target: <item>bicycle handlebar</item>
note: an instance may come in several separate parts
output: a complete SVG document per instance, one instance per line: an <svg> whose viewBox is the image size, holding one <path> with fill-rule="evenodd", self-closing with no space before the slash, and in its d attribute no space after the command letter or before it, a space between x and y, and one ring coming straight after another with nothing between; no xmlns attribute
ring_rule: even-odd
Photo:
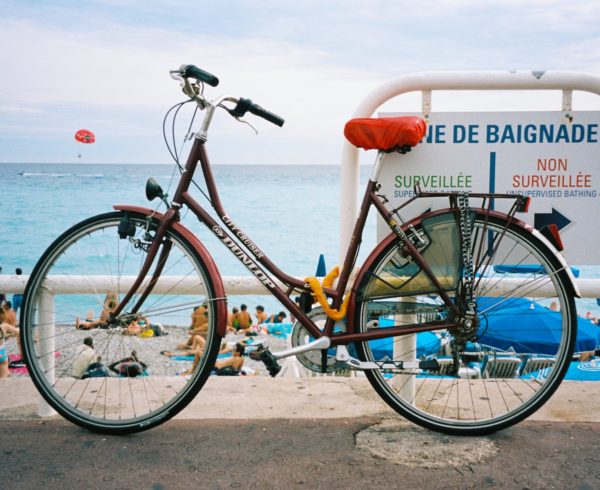
<svg viewBox="0 0 600 490"><path fill-rule="evenodd" d="M270 122L280 127L284 125L285 120L281 117L269 111L254 103L250 99L231 97L227 96L212 102L210 105L219 106L225 109L231 115L236 118L240 118L249 112ZM183 65L177 70L170 71L173 78L180 80L185 79L184 92L185 93L203 105L208 102L202 95L192 89L187 79L192 78L205 83L214 87L218 85L219 79L214 75L199 68L194 65ZM231 109L220 104L225 100L236 103L235 108ZM210 123L210 116L208 121Z"/></svg>
<svg viewBox="0 0 600 490"><path fill-rule="evenodd" d="M214 75L199 68L194 65L188 64L190 65L182 65L179 70L179 74L185 78L191 77L206 83L211 86L216 87L219 83L219 79Z"/></svg>
<svg viewBox="0 0 600 490"><path fill-rule="evenodd" d="M249 110L249 112L266 120L280 127L284 125L285 120L279 116L271 112L264 109L260 106L256 104L252 104Z"/></svg>
<svg viewBox="0 0 600 490"><path fill-rule="evenodd" d="M285 120L279 116L271 112L266 110L257 104L254 104L250 99L240 98L235 108L227 110L233 117L242 117L247 111L266 120L280 127L284 124Z"/></svg>

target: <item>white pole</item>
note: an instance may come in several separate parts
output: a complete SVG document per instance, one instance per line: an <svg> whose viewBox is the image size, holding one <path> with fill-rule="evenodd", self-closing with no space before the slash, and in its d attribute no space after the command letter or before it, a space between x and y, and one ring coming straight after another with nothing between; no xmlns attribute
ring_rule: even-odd
<svg viewBox="0 0 600 490"><path fill-rule="evenodd" d="M414 362L417 358L417 334L411 334L393 338L393 360L397 361L401 360ZM405 376L401 374L397 374L394 378L393 382L399 390L399 395L411 404L415 404L416 382L416 377L412 376ZM405 325L417 323L417 316L413 314L401 314L395 316L395 325Z"/></svg>
<svg viewBox="0 0 600 490"><path fill-rule="evenodd" d="M340 204L340 239L339 260L340 268L344 262L347 250L351 240L351 236L358 212L357 202L358 196L360 176L360 171L357 148L346 141L342 150L341 175Z"/></svg>
<svg viewBox="0 0 600 490"><path fill-rule="evenodd" d="M41 359L41 364L46 374L47 382L52 385L55 381L55 359L54 355L55 351L55 314L54 295L47 290L41 294L39 305L39 322L40 328L36 335L39 335L39 355ZM40 397L38 405L38 414L43 417L51 416L57 413L48 405L44 399Z"/></svg>

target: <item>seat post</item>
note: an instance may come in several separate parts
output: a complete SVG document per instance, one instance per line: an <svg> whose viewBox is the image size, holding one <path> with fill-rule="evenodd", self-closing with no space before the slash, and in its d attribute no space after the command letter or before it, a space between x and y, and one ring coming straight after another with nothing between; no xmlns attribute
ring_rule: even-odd
<svg viewBox="0 0 600 490"><path fill-rule="evenodd" d="M381 150L378 150L376 158L374 164L371 177L371 181L376 182L378 182L380 174L383 159L385 155L385 152Z"/></svg>

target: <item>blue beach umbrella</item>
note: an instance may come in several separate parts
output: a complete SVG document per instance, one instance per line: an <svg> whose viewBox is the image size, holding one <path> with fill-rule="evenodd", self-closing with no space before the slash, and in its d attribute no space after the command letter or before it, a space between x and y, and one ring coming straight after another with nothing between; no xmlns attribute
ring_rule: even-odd
<svg viewBox="0 0 600 490"><path fill-rule="evenodd" d="M478 299L478 310L480 314L482 334L478 340L479 343L502 350L514 349L518 353L534 353L552 355L556 355L562 332L562 317L559 312L553 311L542 305L523 298L482 297ZM600 343L600 329L585 319L578 317L578 332L575 348L575 352L589 351L595 349Z"/></svg>
<svg viewBox="0 0 600 490"><path fill-rule="evenodd" d="M317 269L315 275L317 277L325 277L327 274L324 255L322 254L321 253L318 262Z"/></svg>
<svg viewBox="0 0 600 490"><path fill-rule="evenodd" d="M429 356L438 353L441 347L441 341L438 335L432 332L421 332L417 334L416 333L417 339L416 345L417 349L416 357ZM384 338L371 341L368 343L375 359L384 359L386 356L393 360L394 356L393 347L393 339L389 338ZM394 319L380 318L379 323L380 327L390 327L394 325Z"/></svg>
<svg viewBox="0 0 600 490"><path fill-rule="evenodd" d="M430 356L438 353L441 347L441 342L438 336L431 332L422 332L417 334L417 350L416 357L419 358L422 356ZM383 360L386 356L391 359L395 358L393 350L393 340L389 338L384 339L379 339L368 342L375 359Z"/></svg>

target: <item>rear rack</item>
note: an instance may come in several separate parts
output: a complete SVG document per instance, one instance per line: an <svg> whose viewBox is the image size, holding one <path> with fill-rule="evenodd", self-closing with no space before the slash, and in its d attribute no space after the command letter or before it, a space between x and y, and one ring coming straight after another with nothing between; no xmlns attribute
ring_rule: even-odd
<svg viewBox="0 0 600 490"><path fill-rule="evenodd" d="M517 194L485 193L468 193L468 198L483 199L480 208L489 211L493 209L495 199L510 199L515 201L510 209L506 214L512 218L518 212L524 213L528 212L529 205L531 201L530 197ZM418 183L413 187L414 195L399 206L391 210L390 214L397 214L398 211L420 198L437 198L445 197L450 199L451 206L454 208L457 206L456 202L459 192L455 191L445 192L432 192L422 191Z"/></svg>

